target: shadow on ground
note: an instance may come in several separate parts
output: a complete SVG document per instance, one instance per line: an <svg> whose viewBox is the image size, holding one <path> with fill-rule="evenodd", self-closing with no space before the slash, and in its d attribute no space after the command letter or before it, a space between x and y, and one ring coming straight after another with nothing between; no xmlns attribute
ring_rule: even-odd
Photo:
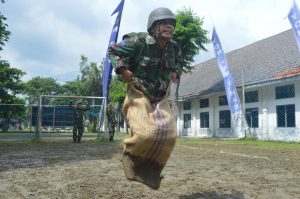
<svg viewBox="0 0 300 199"><path fill-rule="evenodd" d="M189 195L185 195L178 197L181 199L245 199L245 198L242 193L236 192L238 193L228 194L221 193L214 191L210 191L208 192L196 193Z"/></svg>

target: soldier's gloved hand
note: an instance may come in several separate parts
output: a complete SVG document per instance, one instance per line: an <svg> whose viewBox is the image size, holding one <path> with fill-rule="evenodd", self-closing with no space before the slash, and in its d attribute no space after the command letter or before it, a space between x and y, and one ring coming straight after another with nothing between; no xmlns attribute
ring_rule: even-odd
<svg viewBox="0 0 300 199"><path fill-rule="evenodd" d="M122 74L122 76L123 80L127 83L131 82L133 80L133 76L134 76L132 72L129 70L124 70Z"/></svg>
<svg viewBox="0 0 300 199"><path fill-rule="evenodd" d="M176 81L177 77L177 73L176 72L172 72L171 75L171 79L172 81Z"/></svg>

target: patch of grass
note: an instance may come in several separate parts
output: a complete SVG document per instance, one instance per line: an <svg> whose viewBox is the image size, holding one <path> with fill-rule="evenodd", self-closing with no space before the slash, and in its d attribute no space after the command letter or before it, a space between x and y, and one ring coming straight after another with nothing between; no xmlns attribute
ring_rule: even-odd
<svg viewBox="0 0 300 199"><path fill-rule="evenodd" d="M300 142L293 142L277 141L273 141L259 140L250 138L238 139L224 139L204 138L183 138L179 137L177 140L177 144L182 145L190 146L197 145L217 145L215 144L222 145L248 145L255 146L263 148L272 149L283 149L300 150Z"/></svg>

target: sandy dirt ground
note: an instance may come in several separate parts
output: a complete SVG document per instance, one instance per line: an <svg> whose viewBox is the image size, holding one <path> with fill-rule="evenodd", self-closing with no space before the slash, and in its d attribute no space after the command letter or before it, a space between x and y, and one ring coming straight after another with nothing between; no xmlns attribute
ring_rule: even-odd
<svg viewBox="0 0 300 199"><path fill-rule="evenodd" d="M242 144L224 144L220 141L210 141L204 144L195 144L188 147L178 142L167 165L163 171L163 177L160 189L153 190L140 183L127 180L124 175L121 163L122 143L118 141L113 143L102 143L83 140L83 143L71 143L71 140L57 142L33 143L0 143L0 199L20 199L24 198L37 199L86 199L101 198L126 199L144 198L167 199L204 199L208 198L219 199L246 199L250 198L265 199L295 199L300 198L300 159L299 150L291 149L270 149L259 146Z"/></svg>

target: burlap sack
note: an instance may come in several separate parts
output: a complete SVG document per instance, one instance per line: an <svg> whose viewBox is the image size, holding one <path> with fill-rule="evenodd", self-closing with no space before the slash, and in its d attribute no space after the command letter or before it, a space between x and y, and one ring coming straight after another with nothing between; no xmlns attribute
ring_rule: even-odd
<svg viewBox="0 0 300 199"><path fill-rule="evenodd" d="M131 130L131 137L124 139L124 148L122 162L125 175L128 179L138 181L145 184L154 189L159 189L161 178L161 172L169 158L176 141L176 124L166 97L157 103L156 107L152 107L150 102L144 94L135 88L135 82L128 83L127 94L125 101L124 100L123 112L129 123Z"/></svg>

